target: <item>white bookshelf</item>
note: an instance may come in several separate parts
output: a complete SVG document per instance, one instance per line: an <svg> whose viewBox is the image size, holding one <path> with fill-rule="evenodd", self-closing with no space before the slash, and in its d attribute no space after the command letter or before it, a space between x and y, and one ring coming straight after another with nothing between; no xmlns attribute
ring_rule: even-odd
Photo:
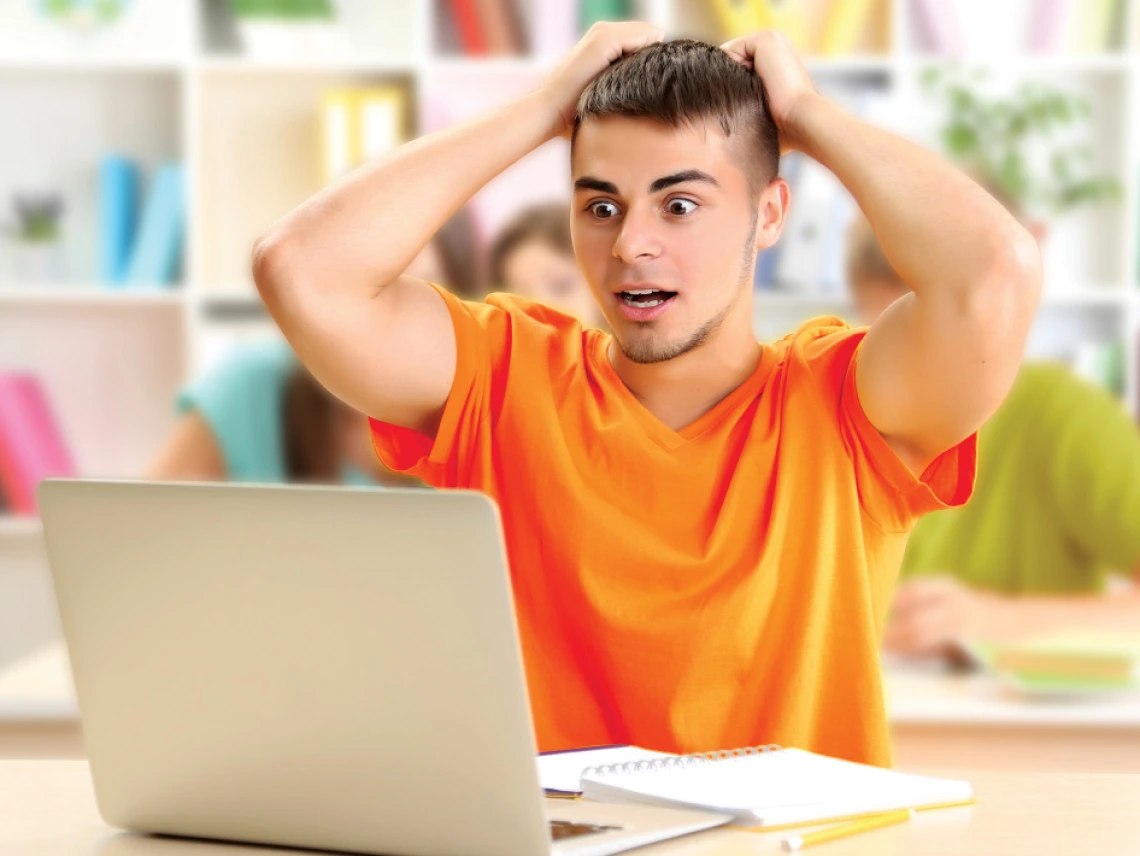
<svg viewBox="0 0 1140 856"><path fill-rule="evenodd" d="M359 82L397 83L406 88L418 130L430 129L434 95L468 87L467 111L482 110L540 80L559 58L531 57L473 60L437 54L428 0L339 0L350 34L348 50L333 57L244 58L236 48L224 0L134 0L122 27L86 44L46 33L24 0L0 0L0 125L21 133L0 135L0 206L21 181L39 175L67 197L67 270L60 282L23 286L0 273L0 369L29 368L42 376L84 475L138 477L175 422L171 406L178 388L223 347L229 335L265 327L249 274L250 243L271 221L319 188L317 128L321 93L330 87ZM1127 38L1112 52L1090 55L977 55L968 58L1012 79L1037 75L1064 80L1088 93L1098 108L1099 155L1124 182L1124 200L1115 208L1084 212L1057 229L1046 254L1064 273L1049 285L1030 350L1062 356L1084 337L1107 337L1125 342L1125 401L1138 409L1140 306L1136 277L1140 106L1136 0L1128 0ZM181 159L188 175L188 236L183 281L170 291L109 290L94 284L97 158L110 149L125 151L149 166L162 160ZM913 117L915 79L922 68L947 61L918 51L905 0L885 0L887 12L854 57L808 58L809 69L821 83L869 82L886 94L889 118L903 129ZM41 626L54 626L54 605L43 594L44 561L37 522L0 517L0 591L0 625L39 610ZM556 140L480 194L489 210L502 212L506 203L568 198L565 143ZM816 314L851 314L843 294L760 292L756 301L757 334L771 339ZM640 0L635 13L662 26L668 34L719 38L710 9L700 0Z"/></svg>

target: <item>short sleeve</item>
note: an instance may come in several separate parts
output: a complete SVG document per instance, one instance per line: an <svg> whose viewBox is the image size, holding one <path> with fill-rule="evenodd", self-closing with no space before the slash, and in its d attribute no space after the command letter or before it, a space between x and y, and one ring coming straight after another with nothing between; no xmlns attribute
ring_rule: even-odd
<svg viewBox="0 0 1140 856"><path fill-rule="evenodd" d="M420 432L372 419L370 423L374 448L381 461L393 471L417 475L432 486L448 488L476 487L491 465L493 423L510 341L510 319L504 309L488 304L463 301L438 286L434 286L445 301L453 325L456 342L456 371L434 440Z"/></svg>
<svg viewBox="0 0 1140 856"><path fill-rule="evenodd" d="M179 393L175 409L181 414L196 412L204 419L219 445L229 478L237 481L280 482L286 478L283 419L284 397L289 377L296 365L296 359L286 343L277 340L241 343L236 345L210 368Z"/></svg>
<svg viewBox="0 0 1140 856"><path fill-rule="evenodd" d="M865 414L857 393L856 376L862 333L853 333L857 343L845 371L840 399L840 425L846 447L854 465L860 503L863 510L882 530L889 532L909 532L921 517L929 512L964 505L973 493L977 467L977 433L972 434L956 446L942 453L917 478Z"/></svg>
<svg viewBox="0 0 1140 856"><path fill-rule="evenodd" d="M1038 425L1036 431L1055 433L1056 441L1042 466L1048 470L1050 487L1057 509L1057 522L1074 542L1100 565L1131 574L1140 566L1140 431L1120 403L1105 392L1063 370L1059 370L1052 376L1049 394L1053 399L1048 419L1055 427Z"/></svg>

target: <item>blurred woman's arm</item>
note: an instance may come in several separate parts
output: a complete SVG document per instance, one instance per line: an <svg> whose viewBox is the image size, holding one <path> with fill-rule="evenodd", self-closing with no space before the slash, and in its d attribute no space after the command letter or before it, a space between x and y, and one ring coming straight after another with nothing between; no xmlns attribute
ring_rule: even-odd
<svg viewBox="0 0 1140 856"><path fill-rule="evenodd" d="M972 589L950 576L923 577L904 584L897 592L883 642L884 649L894 654L916 656L944 653L955 643L971 641L1002 644L1057 631L1095 629L1099 631L1140 632L1140 568L1136 568L1126 590L1102 594L1006 595Z"/></svg>
<svg viewBox="0 0 1140 856"><path fill-rule="evenodd" d="M177 480L210 481L226 479L226 469L220 446L205 419L194 410L181 417L163 449L148 468L145 477L154 480Z"/></svg>

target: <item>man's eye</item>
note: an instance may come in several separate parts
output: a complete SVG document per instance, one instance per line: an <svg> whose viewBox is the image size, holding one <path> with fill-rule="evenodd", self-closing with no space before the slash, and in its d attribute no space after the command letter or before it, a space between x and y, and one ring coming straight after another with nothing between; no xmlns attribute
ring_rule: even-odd
<svg viewBox="0 0 1140 856"><path fill-rule="evenodd" d="M610 202L601 201L591 204L589 207L590 212L598 219L610 219L618 214L617 206Z"/></svg>
<svg viewBox="0 0 1140 856"><path fill-rule="evenodd" d="M678 216L682 216L690 213L695 210L697 206L695 202L685 199L675 199L669 201L666 206L668 213Z"/></svg>

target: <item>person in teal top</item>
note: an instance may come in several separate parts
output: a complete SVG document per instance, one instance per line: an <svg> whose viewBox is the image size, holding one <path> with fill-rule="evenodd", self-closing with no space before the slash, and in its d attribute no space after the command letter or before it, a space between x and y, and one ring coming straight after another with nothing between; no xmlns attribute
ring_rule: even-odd
<svg viewBox="0 0 1140 856"><path fill-rule="evenodd" d="M891 653L909 655L946 654L962 641L999 643L1066 628L1140 630L1140 430L1118 401L1101 388L1078 377L1062 364L1025 363L1003 405L979 433L978 473L974 497L962 508L932 513L920 521L910 536L883 645ZM909 289L886 260L865 219L858 215L848 234L847 276L860 321L869 324ZM1114 572L1126 579L1118 592L1106 592L1106 583Z"/></svg>
<svg viewBox="0 0 1140 856"><path fill-rule="evenodd" d="M242 343L184 389L177 398L178 425L147 473L155 479L218 480L265 483L310 482L362 485L423 486L419 479L393 473L383 465L373 451L366 419L328 394L303 367L282 337ZM537 205L522 210L499 231L488 250L491 284L580 316L585 324L603 324L592 296L574 261L568 210L565 205ZM428 281L457 283L459 292L469 297L482 290L469 275L470 259L448 250L446 241L437 238L415 262L409 272Z"/></svg>
<svg viewBox="0 0 1140 856"><path fill-rule="evenodd" d="M151 469L150 477L167 479L222 480L262 483L306 482L357 485L414 485L420 482L392 473L382 466L371 448L366 418L338 402L312 379L283 339L275 338L242 343L233 348L221 361L181 391L175 406L181 418L173 436Z"/></svg>

